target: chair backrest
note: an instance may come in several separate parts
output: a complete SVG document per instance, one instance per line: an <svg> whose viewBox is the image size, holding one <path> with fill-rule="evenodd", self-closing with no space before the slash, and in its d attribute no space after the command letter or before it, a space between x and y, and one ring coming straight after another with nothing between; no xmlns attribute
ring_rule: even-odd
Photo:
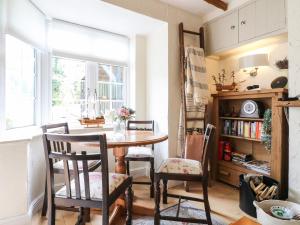
<svg viewBox="0 0 300 225"><path fill-rule="evenodd" d="M138 121L140 120L129 120L127 124L127 130L138 130L153 131L154 133L154 121L152 120Z"/></svg>
<svg viewBox="0 0 300 225"><path fill-rule="evenodd" d="M211 152L210 150L209 152L209 147L210 147L213 140L213 136L215 131L215 127L213 125L209 124L207 124L205 132L203 138L204 138L202 150L203 151L202 158L201 162L203 166L203 171L204 175L207 175L208 173L208 167L209 159Z"/></svg>
<svg viewBox="0 0 300 225"><path fill-rule="evenodd" d="M45 152L47 172L47 179L48 191L50 191L51 196L55 196L54 179L53 160L62 160L64 167L64 181L66 188L66 196L61 198L68 199L72 199L73 203L75 200L79 203L84 200L91 200L90 187L88 165L88 161L93 160L101 160L102 166L102 201L108 201L109 191L107 147L106 135L80 135L58 134L51 134L47 133L43 135L44 152ZM88 143L93 143L98 142L100 147L99 148L99 153L95 154L87 154L83 151L79 154L74 153L76 152L68 153L63 149L61 152L54 152L52 148L54 147L53 142L56 143L58 142L63 144L64 147L71 143L79 143L83 144L88 145ZM70 175L74 178L75 188L75 193L72 192ZM79 172L79 166L82 162L82 168ZM85 193L83 198L82 193ZM72 164L70 168L71 162Z"/></svg>
<svg viewBox="0 0 300 225"><path fill-rule="evenodd" d="M154 120L143 120L145 121L139 120L129 120L127 124L127 130L135 130L146 131L150 131L154 132ZM154 144L151 145L152 150L154 150Z"/></svg>
<svg viewBox="0 0 300 225"><path fill-rule="evenodd" d="M69 134L69 130L68 123L58 123L56 124L49 124L41 126L43 134L48 133L65 134ZM54 152L60 152L65 151L68 153L72 152L71 151L71 147L70 143L67 144L66 149L62 149L63 147L63 143L57 142L52 142L53 147L52 150ZM58 160L54 160L55 162Z"/></svg>

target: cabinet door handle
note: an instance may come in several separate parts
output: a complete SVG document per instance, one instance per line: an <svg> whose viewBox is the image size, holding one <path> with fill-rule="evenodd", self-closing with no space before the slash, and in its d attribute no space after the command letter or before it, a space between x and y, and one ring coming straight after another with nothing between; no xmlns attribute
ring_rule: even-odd
<svg viewBox="0 0 300 225"><path fill-rule="evenodd" d="M221 170L218 172L222 175L226 176L230 176L230 173L226 171L222 170Z"/></svg>
<svg viewBox="0 0 300 225"><path fill-rule="evenodd" d="M235 25L233 25L229 28L232 30L236 29L235 28Z"/></svg>
<svg viewBox="0 0 300 225"><path fill-rule="evenodd" d="M242 20L244 21L241 21L241 25L245 25L246 24L246 20Z"/></svg>

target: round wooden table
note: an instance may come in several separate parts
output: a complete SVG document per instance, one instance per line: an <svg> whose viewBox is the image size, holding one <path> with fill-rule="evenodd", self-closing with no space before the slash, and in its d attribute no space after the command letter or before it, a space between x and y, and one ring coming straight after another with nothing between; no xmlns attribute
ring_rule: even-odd
<svg viewBox="0 0 300 225"><path fill-rule="evenodd" d="M108 148L113 149L113 153L115 157L116 161L115 166L115 172L125 174L126 172L125 156L126 156L128 147L137 146L149 145L159 143L164 141L168 139L168 135L164 134L158 134L151 131L141 131L132 130L128 131L125 131L124 134L117 134L112 131L100 132L101 133L105 133L107 137L107 144ZM125 202L123 197L117 200L113 213L112 212L110 219L110 224L115 224L115 223L125 211ZM148 215L154 215L154 210L149 208L138 205L134 205L133 201L133 213L137 214ZM89 143L88 146L95 147L99 147L99 144L93 144ZM96 133L99 134L99 132Z"/></svg>

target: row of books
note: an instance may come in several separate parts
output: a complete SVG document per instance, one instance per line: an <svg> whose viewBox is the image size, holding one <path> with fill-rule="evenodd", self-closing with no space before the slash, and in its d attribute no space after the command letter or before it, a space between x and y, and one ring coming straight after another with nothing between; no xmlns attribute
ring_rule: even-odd
<svg viewBox="0 0 300 225"><path fill-rule="evenodd" d="M249 162L244 162L243 165L244 166L249 169L263 174L269 175L271 171L270 164L269 162L265 161L255 160L253 160Z"/></svg>
<svg viewBox="0 0 300 225"><path fill-rule="evenodd" d="M266 175L270 175L271 170L270 163L266 161L256 160L247 161L237 160L232 160L233 163L240 165L250 170L257 171L255 172L261 173Z"/></svg>
<svg viewBox="0 0 300 225"><path fill-rule="evenodd" d="M252 156L251 154L247 154L238 152L232 152L232 161L235 162L240 163L247 162L252 160Z"/></svg>
<svg viewBox="0 0 300 225"><path fill-rule="evenodd" d="M240 136L241 137L257 139L261 139L262 131L262 122L239 121L236 120L224 120L223 134L226 135Z"/></svg>

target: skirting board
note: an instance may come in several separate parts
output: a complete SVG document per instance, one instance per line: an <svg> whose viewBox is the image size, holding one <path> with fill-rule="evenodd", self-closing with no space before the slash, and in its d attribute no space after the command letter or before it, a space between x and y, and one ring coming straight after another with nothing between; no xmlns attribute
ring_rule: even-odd
<svg viewBox="0 0 300 225"><path fill-rule="evenodd" d="M0 225L31 225L31 219L28 214L27 216L26 214L24 215L13 217L8 218L4 219L1 219L0 221Z"/></svg>

